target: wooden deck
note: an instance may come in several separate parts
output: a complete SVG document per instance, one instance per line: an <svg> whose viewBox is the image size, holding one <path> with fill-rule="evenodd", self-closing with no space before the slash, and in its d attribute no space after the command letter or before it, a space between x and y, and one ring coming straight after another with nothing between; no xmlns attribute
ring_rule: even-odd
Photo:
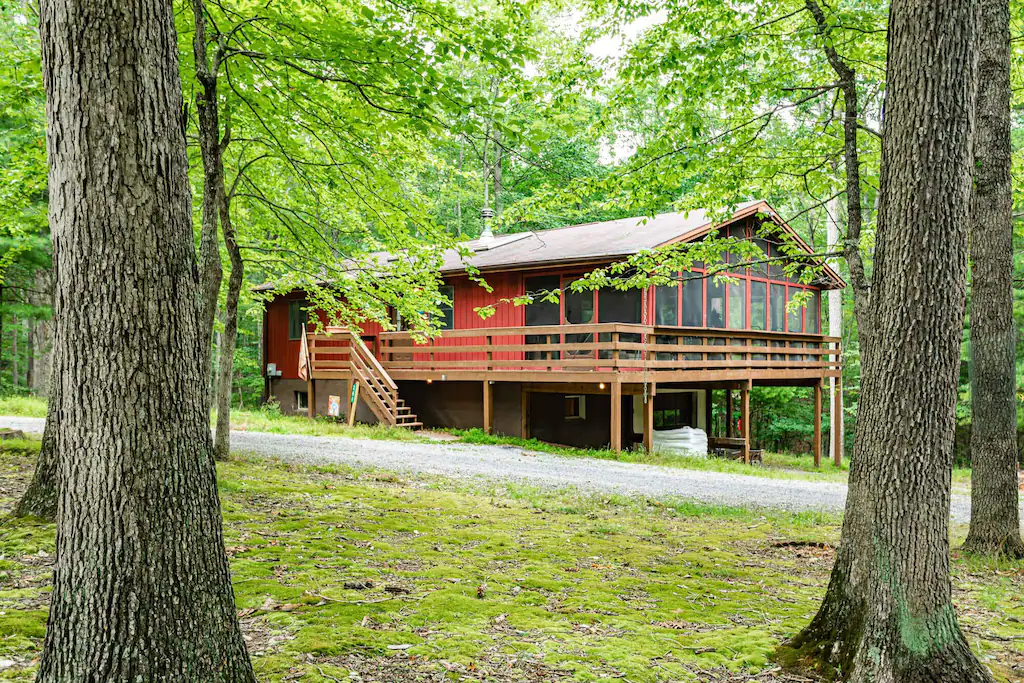
<svg viewBox="0 0 1024 683"><path fill-rule="evenodd" d="M410 332L386 332L381 334L380 364L397 380L477 380L543 382L702 382L755 380L763 383L821 379L840 376L841 362L838 339L821 335L658 327L622 324L596 324L592 325L519 327L445 331L425 344L416 344Z"/></svg>

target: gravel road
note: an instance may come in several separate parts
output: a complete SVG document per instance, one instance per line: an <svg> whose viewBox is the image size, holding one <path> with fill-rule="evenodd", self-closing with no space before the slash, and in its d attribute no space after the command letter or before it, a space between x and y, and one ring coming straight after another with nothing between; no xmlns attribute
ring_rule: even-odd
<svg viewBox="0 0 1024 683"><path fill-rule="evenodd" d="M645 495L654 497L675 496L712 504L797 511L842 511L846 495L846 484L738 475L536 453L526 454L518 447L488 446L446 442L417 443L233 431L232 449L299 463L374 467L403 472L431 474L457 478L480 478L522 482L552 488L574 487L586 491ZM42 433L44 419L0 416L0 426ZM969 521L969 496L953 495L951 519L963 523Z"/></svg>

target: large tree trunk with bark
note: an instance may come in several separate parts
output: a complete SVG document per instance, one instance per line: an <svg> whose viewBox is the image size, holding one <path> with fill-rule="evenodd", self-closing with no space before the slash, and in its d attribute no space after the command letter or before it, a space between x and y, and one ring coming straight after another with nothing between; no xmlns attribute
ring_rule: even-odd
<svg viewBox="0 0 1024 683"><path fill-rule="evenodd" d="M244 272L244 265L230 218L230 207L225 200L221 212L221 222L225 243L231 263L225 307L224 329L220 356L219 379L217 385L217 416L215 438L215 455L218 460L226 460L230 452L230 420L232 385L238 325L238 307Z"/></svg>
<svg viewBox="0 0 1024 683"><path fill-rule="evenodd" d="M50 214L56 274L53 376L57 383L55 437L60 482L54 588L37 681L41 683L172 681L255 682L238 624L223 540L203 367L201 293L191 226L190 192L181 117L182 98L172 6L159 0L43 0L40 13L43 70L47 96Z"/></svg>
<svg viewBox="0 0 1024 683"><path fill-rule="evenodd" d="M966 274L967 218L971 182L970 149L975 67L975 9L968 0L895 0L890 10L885 133L882 150L881 200L870 316L874 324L870 353L864 360L858 429L840 550L827 594L816 618L792 643L802 652L837 668L842 680L862 682L991 682L991 677L971 652L957 622L950 598L948 527L955 407Z"/></svg>
<svg viewBox="0 0 1024 683"><path fill-rule="evenodd" d="M971 521L965 551L1024 557L1024 542L1021 538L1018 499L1015 375L1016 332L1013 314L1013 270L1010 109L1010 13L1008 0L984 0L980 3L978 95L974 136L975 183L972 195L971 218L972 295L970 313L970 369L972 412L971 444L972 480Z"/></svg>

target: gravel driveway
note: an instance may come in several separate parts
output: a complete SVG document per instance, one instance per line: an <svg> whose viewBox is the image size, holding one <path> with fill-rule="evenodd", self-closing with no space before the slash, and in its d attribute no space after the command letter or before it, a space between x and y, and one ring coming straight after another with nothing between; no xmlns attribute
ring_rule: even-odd
<svg viewBox="0 0 1024 683"><path fill-rule="evenodd" d="M552 488L574 487L586 491L645 495L655 497L676 496L706 503L732 506L773 508L791 511L843 511L846 494L846 484L738 475L538 453L525 454L519 447L488 446L446 442L419 443L232 431L232 449L299 463L364 466L404 472L433 474L456 478L486 478L527 483ZM44 419L0 416L0 426L42 433ZM953 521L967 523L970 504L968 496L954 495L951 512Z"/></svg>

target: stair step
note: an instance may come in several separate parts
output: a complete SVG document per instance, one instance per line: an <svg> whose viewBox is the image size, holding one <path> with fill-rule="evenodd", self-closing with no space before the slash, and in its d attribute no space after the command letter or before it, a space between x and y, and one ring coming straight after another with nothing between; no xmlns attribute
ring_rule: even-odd
<svg viewBox="0 0 1024 683"><path fill-rule="evenodd" d="M423 426L422 422L416 421L418 422L399 422L394 426L405 428L419 428Z"/></svg>

